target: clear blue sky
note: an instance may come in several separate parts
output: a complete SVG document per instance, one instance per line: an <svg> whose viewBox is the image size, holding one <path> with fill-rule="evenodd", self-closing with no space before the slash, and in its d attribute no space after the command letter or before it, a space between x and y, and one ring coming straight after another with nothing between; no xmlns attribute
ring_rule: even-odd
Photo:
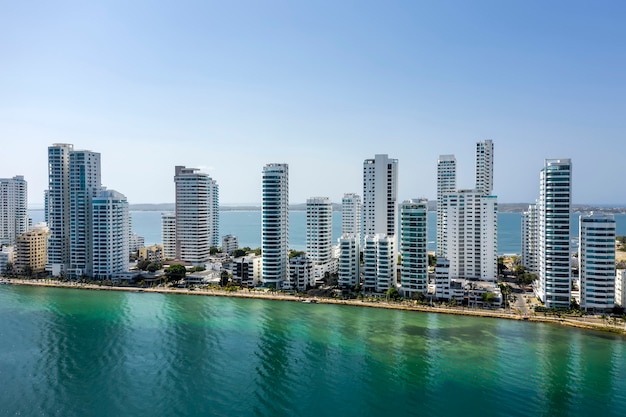
<svg viewBox="0 0 626 417"><path fill-rule="evenodd" d="M29 184L29 203L40 204L47 183L46 148L57 141L102 153L102 183L125 194L131 203L173 202L175 164L201 168L220 183L221 203L259 203L262 165L275 161L290 164L290 200L296 204L312 196L327 196L337 203L345 191L362 193L362 161L382 152L399 159L399 198L436 197L436 160L440 154L456 154L460 189L473 187L474 147L477 140L492 139L495 145L495 192L501 203L532 202L537 198L539 173L545 158L572 158L574 166L574 203L626 203L625 167L626 152L626 2L622 1L235 1L0 1L0 177L25 176Z"/></svg>

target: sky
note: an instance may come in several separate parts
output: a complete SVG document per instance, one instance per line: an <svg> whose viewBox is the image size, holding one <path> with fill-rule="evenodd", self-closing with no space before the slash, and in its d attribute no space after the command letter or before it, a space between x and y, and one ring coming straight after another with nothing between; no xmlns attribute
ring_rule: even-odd
<svg viewBox="0 0 626 417"><path fill-rule="evenodd" d="M262 167L269 163L289 163L290 202L302 203L311 196L326 196L338 203L345 192L362 193L362 161L382 153L399 160L399 200L418 197L436 199L436 168L438 155L455 154L458 163L458 188L473 188L475 143L489 138L494 141L494 192L500 203L532 203L539 195L539 173L546 158L572 158L574 204L626 204L626 187L622 181L626 147L626 1L544 1L392 1L243 1L0 1L0 178L23 175L28 182L30 206L41 205L47 182L47 147L55 143L73 143L75 148L101 152L102 184L125 194L130 204L174 202L174 166L196 167L212 176L220 186L220 204L260 204Z"/></svg>

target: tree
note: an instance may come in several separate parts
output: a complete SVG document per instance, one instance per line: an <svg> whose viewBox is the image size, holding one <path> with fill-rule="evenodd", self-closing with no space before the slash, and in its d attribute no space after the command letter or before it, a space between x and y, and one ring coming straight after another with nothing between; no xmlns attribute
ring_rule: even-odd
<svg viewBox="0 0 626 417"><path fill-rule="evenodd" d="M428 254L428 263L429 267L435 267L436 265L437 260L436 256L432 254Z"/></svg>
<svg viewBox="0 0 626 417"><path fill-rule="evenodd" d="M217 247L213 246L211 246L209 250L210 255L215 255L219 251Z"/></svg>
<svg viewBox="0 0 626 417"><path fill-rule="evenodd" d="M145 271L151 263L151 261L147 260L142 260L137 263L137 267L140 271L141 270Z"/></svg>
<svg viewBox="0 0 626 417"><path fill-rule="evenodd" d="M177 264L173 264L175 265L172 265L167 269L165 273L168 280L173 281L178 281L186 277L186 269L183 265Z"/></svg>
<svg viewBox="0 0 626 417"><path fill-rule="evenodd" d="M394 286L392 286L386 291L386 295L388 299L394 300L394 301L399 299L400 297L400 295L396 287Z"/></svg>
<svg viewBox="0 0 626 417"><path fill-rule="evenodd" d="M306 254L304 253L306 252L302 251L290 250L289 253L289 257L290 259L296 257Z"/></svg>
<svg viewBox="0 0 626 417"><path fill-rule="evenodd" d="M235 249L233 252L233 257L236 258L242 257L246 255L247 253L248 252L244 249Z"/></svg>
<svg viewBox="0 0 626 417"><path fill-rule="evenodd" d="M496 297L494 293L492 292L484 292L481 297L484 303L485 302L490 304L493 303L496 299Z"/></svg>
<svg viewBox="0 0 626 417"><path fill-rule="evenodd" d="M229 279L229 275L228 271L224 270L223 270L220 275L220 284L223 288L224 287L228 284Z"/></svg>
<svg viewBox="0 0 626 417"><path fill-rule="evenodd" d="M25 265L22 269L22 274L29 278L32 277L33 273L33 268L29 265Z"/></svg>
<svg viewBox="0 0 626 417"><path fill-rule="evenodd" d="M145 269L146 270L149 272L153 273L160 269L162 267L160 263L155 262L151 262Z"/></svg>

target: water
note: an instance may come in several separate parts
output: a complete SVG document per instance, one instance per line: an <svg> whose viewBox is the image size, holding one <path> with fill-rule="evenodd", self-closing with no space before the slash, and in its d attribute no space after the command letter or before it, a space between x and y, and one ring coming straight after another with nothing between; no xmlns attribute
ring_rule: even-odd
<svg viewBox="0 0 626 417"><path fill-rule="evenodd" d="M7 416L302 416L338 415L345 416L530 416L622 416L626 407L626 339L617 336L547 324L344 306L228 298L10 286L0 286L0 415Z"/></svg>
<svg viewBox="0 0 626 417"><path fill-rule="evenodd" d="M261 211L220 211L220 236L231 234L238 237L240 247L256 248L261 246ZM521 254L521 213L498 213L498 254ZM131 211L132 230L145 238L146 246L162 242L161 221L161 212L155 211ZM306 226L306 211L290 211L290 248L297 250L305 250ZM430 251L435 251L436 229L436 213L429 212L428 238L429 242L428 247ZM341 232L341 212L333 212L333 242L337 242ZM617 224L617 235L626 235L626 214L618 214L614 216ZM29 210L33 223L43 221L43 210ZM572 214L572 235L577 237L579 214Z"/></svg>

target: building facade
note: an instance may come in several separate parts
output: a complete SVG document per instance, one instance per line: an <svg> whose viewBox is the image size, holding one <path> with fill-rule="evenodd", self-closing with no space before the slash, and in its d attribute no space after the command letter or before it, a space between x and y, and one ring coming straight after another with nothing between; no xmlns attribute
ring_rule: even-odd
<svg viewBox="0 0 626 417"><path fill-rule="evenodd" d="M176 217L175 213L162 213L161 219L162 221L162 236L164 249L164 253L165 259L176 259Z"/></svg>
<svg viewBox="0 0 626 417"><path fill-rule="evenodd" d="M361 235L361 199L359 195L352 193L345 193L342 199L342 235L348 234Z"/></svg>
<svg viewBox="0 0 626 417"><path fill-rule="evenodd" d="M436 225L437 229L436 250L436 256L441 256L444 252L445 233L444 222L445 209L444 205L443 196L449 192L453 192L457 189L456 180L456 160L454 155L441 155L437 162L437 203L436 207L437 213L437 218Z"/></svg>
<svg viewBox="0 0 626 417"><path fill-rule="evenodd" d="M612 309L615 303L615 287L616 269L615 265L616 235L616 223L613 214L590 214L579 217L579 246L578 253L580 289L580 308L589 311L604 313Z"/></svg>
<svg viewBox="0 0 626 417"><path fill-rule="evenodd" d="M47 222L50 233L48 244L48 259L46 268L54 277L66 273L69 266L70 242L70 154L73 150L73 144L54 144L48 148L48 173L49 177L46 204Z"/></svg>
<svg viewBox="0 0 626 417"><path fill-rule="evenodd" d="M47 260L47 250L49 231L45 225L40 227L36 227L24 233L18 237L15 247L15 269L23 273L29 272L33 274L39 274L45 272Z"/></svg>
<svg viewBox="0 0 626 417"><path fill-rule="evenodd" d="M481 141L476 144L476 156L475 160L476 164L475 171L475 186L476 190L480 191L484 194L488 195L492 193L493 189L493 176L494 154L494 146L492 140L484 140L486 141Z"/></svg>
<svg viewBox="0 0 626 417"><path fill-rule="evenodd" d="M27 231L29 225L27 195L27 183L23 176L16 176L12 178L0 178L0 244L13 245L19 236Z"/></svg>
<svg viewBox="0 0 626 417"><path fill-rule="evenodd" d="M521 220L521 231L522 243L521 250L522 254L521 263L523 267L525 267L527 272L537 274L538 270L538 209L537 204L530 204L527 211L523 212Z"/></svg>
<svg viewBox="0 0 626 417"><path fill-rule="evenodd" d="M379 234L385 234L388 236L395 236L397 226L396 222L397 200L398 174L398 160L388 158L388 155L382 155L378 154L374 159L366 159L363 164L363 185L362 232L364 236Z"/></svg>
<svg viewBox="0 0 626 417"><path fill-rule="evenodd" d="M395 237L382 234L366 235L364 239L363 258L363 290L367 292L384 293L389 289L396 286L397 281L396 276L396 269L397 261L395 243Z"/></svg>
<svg viewBox="0 0 626 417"><path fill-rule="evenodd" d="M114 190L101 190L97 196L92 199L92 228L93 232L92 243L93 270L91 276L96 279L111 279L120 277L129 271L130 237L130 227L128 201L124 195Z"/></svg>
<svg viewBox="0 0 626 417"><path fill-rule="evenodd" d="M360 239L358 235L354 234L343 234L338 241L339 250L338 263L338 285L343 288L353 288L358 284L360 284Z"/></svg>
<svg viewBox="0 0 626 417"><path fill-rule="evenodd" d="M239 247L238 243L238 239L236 236L228 234L222 237L222 252L232 255L234 251L238 249Z"/></svg>
<svg viewBox="0 0 626 417"><path fill-rule="evenodd" d="M264 286L271 286L278 289L282 287L282 282L288 279L289 273L288 245L289 231L289 172L287 164L277 163L264 165L262 175L262 220L261 224L262 260L262 281Z"/></svg>
<svg viewBox="0 0 626 417"><path fill-rule="evenodd" d="M570 159L546 159L540 174L540 193L538 204L538 280L535 286L535 295L544 303L547 308L569 308L571 301L570 242L570 227L572 176L572 164Z"/></svg>
<svg viewBox="0 0 626 417"><path fill-rule="evenodd" d="M401 287L404 293L405 297L412 298L420 294L426 293L428 289L428 251L427 247L428 239L428 200L426 199L404 201L400 206L400 226L399 249L401 256Z"/></svg>

